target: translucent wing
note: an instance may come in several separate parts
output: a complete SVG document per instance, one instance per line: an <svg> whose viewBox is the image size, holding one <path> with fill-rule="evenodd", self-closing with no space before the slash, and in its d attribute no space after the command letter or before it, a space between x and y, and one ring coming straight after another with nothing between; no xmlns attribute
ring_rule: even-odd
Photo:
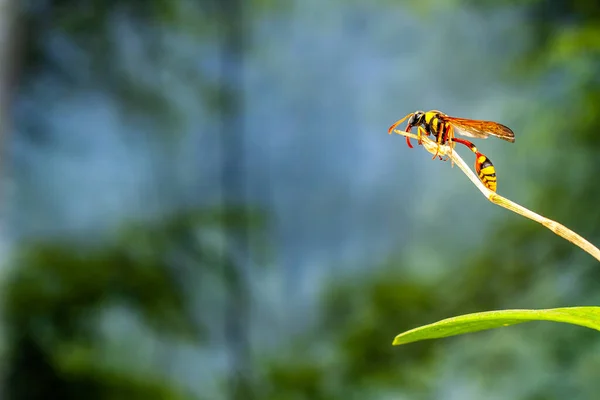
<svg viewBox="0 0 600 400"><path fill-rule="evenodd" d="M449 116L442 117L455 129L455 131L464 136L484 139L491 135L510 142L515 142L514 132L509 128L501 124L494 122L451 117Z"/></svg>

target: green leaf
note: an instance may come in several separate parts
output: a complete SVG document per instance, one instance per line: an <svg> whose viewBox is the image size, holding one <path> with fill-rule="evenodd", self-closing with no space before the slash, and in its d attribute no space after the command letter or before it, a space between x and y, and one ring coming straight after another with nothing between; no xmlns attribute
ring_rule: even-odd
<svg viewBox="0 0 600 400"><path fill-rule="evenodd" d="M397 335L393 341L393 345L399 345L424 340L441 338L485 330L532 321L541 320L574 324L594 329L600 330L600 307L568 307L562 308L535 310L504 310L483 312L463 315L442 320L435 323L416 328Z"/></svg>

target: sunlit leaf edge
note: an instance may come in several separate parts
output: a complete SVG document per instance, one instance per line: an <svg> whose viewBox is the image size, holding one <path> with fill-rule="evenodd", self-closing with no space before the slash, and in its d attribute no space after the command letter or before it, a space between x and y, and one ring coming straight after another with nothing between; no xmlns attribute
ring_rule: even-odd
<svg viewBox="0 0 600 400"><path fill-rule="evenodd" d="M600 307L590 306L534 310L526 309L504 310L491 311L468 314L441 320L437 322L412 329L396 336L392 344L399 345L423 340L436 339L518 324L533 321L550 321L574 324L586 327L600 331Z"/></svg>

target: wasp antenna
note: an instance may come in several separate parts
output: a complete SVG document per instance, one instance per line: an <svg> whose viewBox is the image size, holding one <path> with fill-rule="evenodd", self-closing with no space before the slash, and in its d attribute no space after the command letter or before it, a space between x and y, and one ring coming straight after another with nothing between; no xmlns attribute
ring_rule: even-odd
<svg viewBox="0 0 600 400"><path fill-rule="evenodd" d="M408 118L414 115L414 113L410 113L403 118L395 122L388 130L388 134L391 134L395 128L403 122Z"/></svg>

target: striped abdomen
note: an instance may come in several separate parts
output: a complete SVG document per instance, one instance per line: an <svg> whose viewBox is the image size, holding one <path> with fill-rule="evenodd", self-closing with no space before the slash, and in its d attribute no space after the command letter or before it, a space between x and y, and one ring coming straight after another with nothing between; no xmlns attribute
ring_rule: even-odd
<svg viewBox="0 0 600 400"><path fill-rule="evenodd" d="M489 189L496 192L497 186L497 180L496 175L495 168L489 158L484 155L480 153L476 153L476 159L475 168L479 178L484 185Z"/></svg>

